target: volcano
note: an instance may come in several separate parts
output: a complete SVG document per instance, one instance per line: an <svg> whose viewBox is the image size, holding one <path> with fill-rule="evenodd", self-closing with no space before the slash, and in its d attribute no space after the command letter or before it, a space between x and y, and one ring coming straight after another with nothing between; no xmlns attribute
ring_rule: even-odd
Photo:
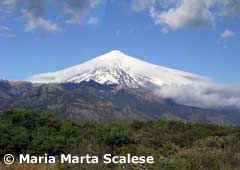
<svg viewBox="0 0 240 170"><path fill-rule="evenodd" d="M169 85L174 85L205 84L209 82L207 78L197 75L190 73L172 69L149 63L127 55L120 51L115 50L95 58L82 64L78 65L55 72L41 74L33 76L30 80L34 83L79 83L83 81L88 81L92 80L101 84L116 84L125 86L133 88L140 87L158 86Z"/></svg>

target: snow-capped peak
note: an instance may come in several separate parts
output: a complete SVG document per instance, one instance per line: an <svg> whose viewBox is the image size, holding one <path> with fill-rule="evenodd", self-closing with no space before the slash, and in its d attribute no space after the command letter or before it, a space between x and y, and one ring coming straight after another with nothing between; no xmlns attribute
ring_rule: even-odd
<svg viewBox="0 0 240 170"><path fill-rule="evenodd" d="M103 58L111 60L120 60L124 57L130 57L128 56L124 53L122 51L116 50L112 50L114 51L111 51L101 56Z"/></svg>
<svg viewBox="0 0 240 170"><path fill-rule="evenodd" d="M118 50L115 50L95 58L82 64L78 65L59 71L55 72L36 75L31 78L31 81L35 83L63 83L67 82L80 83L78 82L93 80L99 83L104 84L117 84L132 87L155 85L159 86L164 85L183 85L199 83L203 83L209 81L206 78L193 74L164 67L148 63L138 59L129 56Z"/></svg>

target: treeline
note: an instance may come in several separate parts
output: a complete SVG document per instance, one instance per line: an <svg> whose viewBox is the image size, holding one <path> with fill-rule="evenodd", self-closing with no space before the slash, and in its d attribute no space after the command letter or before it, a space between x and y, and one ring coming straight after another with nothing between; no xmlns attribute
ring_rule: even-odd
<svg viewBox="0 0 240 170"><path fill-rule="evenodd" d="M240 169L240 127L223 127L212 125L195 124L162 120L154 122L134 122L130 124L126 123L121 123L101 124L93 122L77 122L66 120L61 120L50 114L43 113L39 114L29 110L10 110L0 114L0 156L10 153L17 155L21 153L26 153L36 155L42 155L46 153L50 155L58 155L62 153L70 153L78 155L87 154L101 155L108 153L115 155L125 155L129 153L133 155L151 155L155 157L155 164L149 165L141 165L141 167L134 165L95 165L94 169L102 169L106 170L111 169L131 169L168 170L231 170ZM56 166L55 169L75 169L69 165L65 166ZM78 169L93 169L92 165L86 165L82 166L78 165Z"/></svg>

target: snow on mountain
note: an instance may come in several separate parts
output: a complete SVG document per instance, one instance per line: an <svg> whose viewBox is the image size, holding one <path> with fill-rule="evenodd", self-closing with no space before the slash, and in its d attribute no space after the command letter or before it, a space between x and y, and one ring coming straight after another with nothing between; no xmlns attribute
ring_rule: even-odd
<svg viewBox="0 0 240 170"><path fill-rule="evenodd" d="M204 77L190 73L172 69L148 63L138 59L129 56L119 51L115 50L95 58L87 62L60 71L49 73L36 75L31 78L32 83L62 83L71 82L76 83L93 80L102 84L117 84L133 88L142 87L154 89L154 92L162 98L172 99L178 103L186 105L204 108L236 108L240 109L240 86L227 85L216 83Z"/></svg>
<svg viewBox="0 0 240 170"><path fill-rule="evenodd" d="M82 81L86 81L93 80L99 83L104 84L115 84L124 85L130 87L137 87L141 86L144 87L150 85L155 85L159 86L166 85L177 85L202 84L209 82L209 80L204 77L189 73L160 66L148 63L138 59L129 56L120 51L115 50L95 58L89 61L82 64L71 67L60 71L42 74L36 75L31 78L31 82L36 83L62 83L69 82L78 83Z"/></svg>

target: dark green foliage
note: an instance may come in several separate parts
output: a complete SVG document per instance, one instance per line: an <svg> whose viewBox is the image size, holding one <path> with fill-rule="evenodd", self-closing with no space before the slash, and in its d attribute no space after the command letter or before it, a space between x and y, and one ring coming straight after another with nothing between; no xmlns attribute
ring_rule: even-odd
<svg viewBox="0 0 240 170"><path fill-rule="evenodd" d="M108 153L115 155L125 155L129 153L133 155L152 155L155 159L155 164L151 165L142 165L151 170L157 170L161 169L166 170L219 170L223 169L227 170L236 169L240 169L240 128L236 127L222 127L214 125L193 124L174 121L168 121L162 120L154 122L144 122L136 121L130 124L124 123L101 124L92 122L76 122L58 119L51 115L47 114L38 114L28 110L10 110L1 114L0 119L0 157L7 153L12 153L16 155L20 153L28 153L36 155L42 155L46 153L50 155L58 155L61 153L84 154L88 153L92 154L101 155ZM122 169L117 165L98 165L104 169ZM91 169L91 166L84 166L84 169Z"/></svg>

